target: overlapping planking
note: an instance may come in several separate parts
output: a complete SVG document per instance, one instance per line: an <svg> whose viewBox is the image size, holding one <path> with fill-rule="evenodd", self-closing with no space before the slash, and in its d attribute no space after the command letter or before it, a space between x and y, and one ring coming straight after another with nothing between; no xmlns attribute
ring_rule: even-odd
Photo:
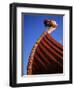
<svg viewBox="0 0 74 90"><path fill-rule="evenodd" d="M29 75L36 74L50 74L63 73L63 46L54 39L53 39L51 35L50 35L46 32L44 32L34 46L31 52L31 56L30 54L27 70L27 74Z"/></svg>

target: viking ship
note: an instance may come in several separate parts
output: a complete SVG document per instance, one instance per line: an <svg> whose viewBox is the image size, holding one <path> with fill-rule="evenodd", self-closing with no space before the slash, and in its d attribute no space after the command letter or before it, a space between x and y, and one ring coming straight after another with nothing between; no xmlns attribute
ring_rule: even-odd
<svg viewBox="0 0 74 90"><path fill-rule="evenodd" d="M28 75L43 74L52 74L63 73L63 45L61 44L57 41L51 36L51 33L55 31L58 25L57 25L56 21L52 20L45 20L44 23L47 28L48 26L48 30L43 33L37 41L33 48L32 49L31 53L29 57L29 60L27 69L27 73Z"/></svg>

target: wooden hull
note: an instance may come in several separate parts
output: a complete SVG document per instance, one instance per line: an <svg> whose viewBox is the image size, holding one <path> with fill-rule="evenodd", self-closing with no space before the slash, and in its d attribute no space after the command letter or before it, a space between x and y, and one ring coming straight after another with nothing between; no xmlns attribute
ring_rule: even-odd
<svg viewBox="0 0 74 90"><path fill-rule="evenodd" d="M63 46L54 39L53 39L51 35L50 35L46 32L44 32L34 46L32 50L31 55L30 55L27 69L27 73L28 75L37 74L52 74L63 73Z"/></svg>

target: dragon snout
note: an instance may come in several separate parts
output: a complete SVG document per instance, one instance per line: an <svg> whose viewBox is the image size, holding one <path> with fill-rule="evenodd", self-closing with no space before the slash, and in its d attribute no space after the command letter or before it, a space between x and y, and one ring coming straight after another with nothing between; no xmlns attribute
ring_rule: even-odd
<svg viewBox="0 0 74 90"><path fill-rule="evenodd" d="M55 20L47 20L49 19L45 20L44 21L45 26L50 27L56 28L58 25Z"/></svg>

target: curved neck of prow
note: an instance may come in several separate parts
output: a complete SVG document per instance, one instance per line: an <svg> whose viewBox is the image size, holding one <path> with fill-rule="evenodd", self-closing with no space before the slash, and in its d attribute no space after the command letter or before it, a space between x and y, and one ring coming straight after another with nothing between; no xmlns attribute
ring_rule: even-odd
<svg viewBox="0 0 74 90"><path fill-rule="evenodd" d="M56 30L56 27L48 27L47 33L48 32L50 34Z"/></svg>

